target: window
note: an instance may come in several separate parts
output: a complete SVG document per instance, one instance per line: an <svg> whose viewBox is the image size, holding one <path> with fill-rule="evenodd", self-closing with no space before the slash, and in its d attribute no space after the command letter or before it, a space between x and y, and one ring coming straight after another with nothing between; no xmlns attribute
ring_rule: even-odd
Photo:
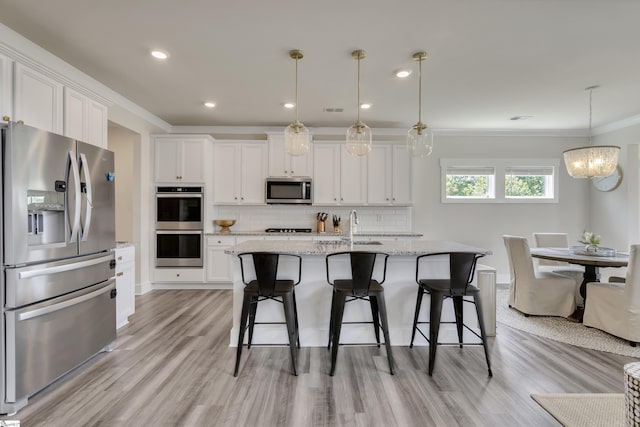
<svg viewBox="0 0 640 427"><path fill-rule="evenodd" d="M451 166L447 168L446 177L446 197L453 199L470 199L481 198L485 199L495 197L494 185L495 169L491 167Z"/></svg>
<svg viewBox="0 0 640 427"><path fill-rule="evenodd" d="M554 167L538 167L532 166L528 167L507 167L505 170L505 198L510 198L514 199L521 198L532 198L549 199L554 197L553 179L554 171Z"/></svg>
<svg viewBox="0 0 640 427"><path fill-rule="evenodd" d="M556 176L560 161L556 159L441 159L441 199L443 203L558 203L558 182Z"/></svg>

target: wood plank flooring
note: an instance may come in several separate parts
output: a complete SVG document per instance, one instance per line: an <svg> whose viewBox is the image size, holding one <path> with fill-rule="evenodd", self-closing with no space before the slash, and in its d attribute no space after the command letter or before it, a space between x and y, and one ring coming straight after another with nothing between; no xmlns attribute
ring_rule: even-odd
<svg viewBox="0 0 640 427"><path fill-rule="evenodd" d="M28 406L15 415L1 419L20 419L23 426L389 426L553 426L558 424L530 398L530 393L589 392L623 392L623 365L637 359L582 349L540 338L499 325L497 336L489 340L494 378L488 378L482 347L440 347L433 377L427 376L428 348L393 347L398 373L390 376L384 348L350 346L340 347L335 377L329 377L330 353L324 348L302 348L297 378L291 374L288 348L274 347L245 348L238 378L232 377L236 349L229 347L232 296L230 291L155 291L136 298L136 314L130 318L130 324L119 330L114 352L101 354L32 398Z"/></svg>

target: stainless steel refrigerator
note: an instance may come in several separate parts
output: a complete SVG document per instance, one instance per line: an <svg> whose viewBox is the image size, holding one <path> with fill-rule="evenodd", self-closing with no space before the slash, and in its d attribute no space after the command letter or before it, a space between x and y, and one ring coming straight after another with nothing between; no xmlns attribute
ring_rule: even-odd
<svg viewBox="0 0 640 427"><path fill-rule="evenodd" d="M2 312L0 323L1 366L0 413L14 413L26 404L30 396L101 351L106 350L115 339L115 260L112 250L115 246L115 213L114 157L112 152L72 139L16 123L11 122L0 125L2 136L2 199L1 220L2 290L0 297Z"/></svg>

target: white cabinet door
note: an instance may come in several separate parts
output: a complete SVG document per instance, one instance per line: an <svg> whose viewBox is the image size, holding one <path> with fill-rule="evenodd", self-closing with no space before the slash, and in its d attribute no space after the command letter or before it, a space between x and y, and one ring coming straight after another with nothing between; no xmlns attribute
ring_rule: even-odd
<svg viewBox="0 0 640 427"><path fill-rule="evenodd" d="M120 328L128 323L128 317L135 313L135 250L133 246L122 248L116 249L116 288L117 292L116 299L116 327Z"/></svg>
<svg viewBox="0 0 640 427"><path fill-rule="evenodd" d="M193 138L156 136L154 139L155 159L155 181L159 183L189 183L200 184L205 182L204 164L206 155L206 147L207 139L200 137Z"/></svg>
<svg viewBox="0 0 640 427"><path fill-rule="evenodd" d="M239 188L240 172L237 168L239 161L239 151L236 143L215 143L214 148L214 203L231 204L239 203Z"/></svg>
<svg viewBox="0 0 640 427"><path fill-rule="evenodd" d="M355 156L348 153L346 149L346 145L341 144L340 173L340 204L357 205L366 204L367 198L367 156Z"/></svg>
<svg viewBox="0 0 640 427"><path fill-rule="evenodd" d="M383 144L385 145L373 145L371 152L368 155L367 163L368 175L368 203L376 205L387 205L391 203L391 192L392 184L391 180L392 156L393 151L391 145Z"/></svg>
<svg viewBox="0 0 640 427"><path fill-rule="evenodd" d="M14 63L14 106L15 112L13 120L17 121L22 120L27 125L59 134L63 134L63 85L55 80L19 63Z"/></svg>
<svg viewBox="0 0 640 427"><path fill-rule="evenodd" d="M89 99L87 107L87 133L85 141L93 145L103 148L107 148L108 144L108 108L104 105L94 100Z"/></svg>
<svg viewBox="0 0 640 427"><path fill-rule="evenodd" d="M284 141L284 135L273 134L269 134L269 140L268 175L275 177L301 176L308 177L312 175L312 171L313 165L312 161L313 155L313 150L310 150L307 154L299 156L292 156L286 152Z"/></svg>
<svg viewBox="0 0 640 427"><path fill-rule="evenodd" d="M315 143L313 149L314 152L313 157L313 203L323 205L334 205L339 204L340 190L340 145L331 143Z"/></svg>
<svg viewBox="0 0 640 427"><path fill-rule="evenodd" d="M411 205L413 200L412 195L412 167L411 156L403 145L399 145L395 144L393 148L392 183L392 203L398 205Z"/></svg>
<svg viewBox="0 0 640 427"><path fill-rule="evenodd" d="M71 138L86 141L87 117L88 104L89 100L88 97L68 87L64 87L64 135Z"/></svg>
<svg viewBox="0 0 640 427"><path fill-rule="evenodd" d="M201 140L183 140L181 143L181 158L180 167L181 171L180 175L183 182L200 183L204 182L205 143Z"/></svg>
<svg viewBox="0 0 640 427"><path fill-rule="evenodd" d="M12 74L13 61L4 55L0 55L0 118L7 117L13 120L16 120L13 116L12 95L13 72Z"/></svg>
<svg viewBox="0 0 640 427"><path fill-rule="evenodd" d="M235 238L228 236L207 236L207 261L206 282L232 282L232 257L224 253L224 250L235 244Z"/></svg>
<svg viewBox="0 0 640 427"><path fill-rule="evenodd" d="M241 170L241 188L240 201L244 204L265 204L265 184L267 161L267 147L262 143L240 143L241 154L239 166Z"/></svg>
<svg viewBox="0 0 640 427"><path fill-rule="evenodd" d="M182 167L180 139L174 138L156 138L154 142L155 154L155 182L179 182L181 178Z"/></svg>

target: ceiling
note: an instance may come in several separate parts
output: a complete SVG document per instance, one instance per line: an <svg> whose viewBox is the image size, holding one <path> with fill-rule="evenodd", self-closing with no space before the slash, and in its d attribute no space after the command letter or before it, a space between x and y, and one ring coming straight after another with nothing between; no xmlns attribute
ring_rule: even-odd
<svg viewBox="0 0 640 427"><path fill-rule="evenodd" d="M541 129L574 130L588 128L589 108L587 86L601 85L593 94L593 127L640 115L640 24L640 2L633 0L318 0L246 0L224 1L198 0L55 0L0 0L1 22L172 125L229 126L285 126L294 119L294 111L283 109L283 102L295 100L295 61L288 56L289 49L303 49L304 57L299 63L299 118L309 127L347 127L356 120L357 62L350 57L353 50L364 49L368 55L361 63L361 102L372 102L372 108L361 112L361 120L372 127L407 128L418 120L418 64L411 59L414 52L425 49L430 56L423 64L423 121L433 129ZM169 60L161 62L148 55L154 47L170 52ZM394 76L395 69L411 67L414 73L403 81ZM217 106L206 110L202 102L212 100ZM533 116L525 120L509 120L514 116ZM325 112L327 108L343 108L343 112Z"/></svg>

